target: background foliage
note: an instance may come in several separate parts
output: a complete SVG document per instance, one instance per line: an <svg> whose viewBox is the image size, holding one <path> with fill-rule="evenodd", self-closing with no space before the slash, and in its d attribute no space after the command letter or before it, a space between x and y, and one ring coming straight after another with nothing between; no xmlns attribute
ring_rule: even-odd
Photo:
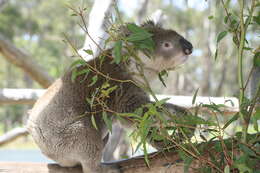
<svg viewBox="0 0 260 173"><path fill-rule="evenodd" d="M171 72L170 76L167 81L167 89L159 83L155 86L155 92L180 95L193 95L196 89L200 88L198 95L217 96L237 96L239 92L237 76L237 64L235 60L237 57L237 49L233 44L232 38L229 34L218 42L217 35L227 29L223 23L225 18L225 11L221 5L221 1L214 0L210 1L186 0L179 1L169 0L150 0L147 9L146 16L150 16L155 11L159 8L168 16L165 22L166 27L172 28L184 36L194 44L194 51L188 62L175 72ZM65 4L73 4L76 6L85 6L90 11L93 1L89 0L80 1L64 0L47 1L41 0L11 0L0 9L0 33L12 41L16 46L25 50L32 54L34 59L43 66L50 75L56 78L60 76L73 60L72 54L67 45L62 42L64 38L63 33L67 34L75 39L75 43L78 48L82 47L85 35L77 25L77 18L71 17L72 11L67 8ZM1 88L39 88L39 85L33 81L23 72L7 62L2 58L0 58L0 84ZM0 126L1 130L6 131L15 126L20 126L26 118L27 106L15 105L17 106L1 106L0 111ZM119 9L122 14L124 21L137 22L140 9L137 1L120 0L119 3ZM259 40L256 24L249 27L246 34L246 38L248 42L247 47L257 48ZM244 62L243 67L246 77L249 72L252 65L253 55L249 49L244 56ZM234 13L234 18L238 18L239 7L237 2L232 0L229 5L229 9ZM218 48L218 58L215 60L215 55L216 48ZM246 1L247 7L250 1ZM144 20L149 17L143 17Z"/></svg>

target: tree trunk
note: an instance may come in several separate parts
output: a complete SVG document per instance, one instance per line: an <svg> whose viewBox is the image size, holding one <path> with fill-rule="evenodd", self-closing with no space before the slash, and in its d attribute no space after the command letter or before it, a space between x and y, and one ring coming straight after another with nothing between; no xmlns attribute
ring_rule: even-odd
<svg viewBox="0 0 260 173"><path fill-rule="evenodd" d="M188 109L193 109L198 105L202 103L205 104L215 103L216 104L222 104L226 105L225 109L223 109L224 113L229 114L227 115L232 114L237 112L238 110L238 101L236 98L232 97L206 97L198 96L197 95L195 104L192 104L192 97L188 96L183 96L163 95L156 95L156 96L160 101L160 99L169 98L168 102L177 105L181 106ZM3 104L32 104L42 95L43 95L46 90L42 89L0 89L0 105ZM203 111L207 111L207 108L203 108L205 109L200 109ZM232 101L234 105L231 104ZM152 96L151 99L153 100Z"/></svg>
<svg viewBox="0 0 260 173"><path fill-rule="evenodd" d="M250 86L248 87L250 87L249 94L250 99L252 99L256 96L257 92L258 88L259 90L260 84L260 67L256 67L256 65L253 70L252 75L250 82ZM260 104L260 95L258 95L257 98L257 104Z"/></svg>
<svg viewBox="0 0 260 173"><path fill-rule="evenodd" d="M140 156L128 159L112 162L107 162L102 165L112 165L118 167L122 173L184 173L184 161L180 158L178 153L174 147L173 149L162 152L157 152L148 154L149 162L149 168L144 160L144 156ZM194 159L191 162L187 171L190 173L197 173L202 172L196 168L200 168L203 165L209 165L214 168L218 166L212 162L212 155L217 161L223 157L223 151L220 151L214 146L232 142L232 145L225 145L225 151L232 151L232 156L237 157L241 154L238 150L238 144L236 140L232 139L226 139L223 141L212 141L207 143L195 144L194 143L194 147L202 149L199 156L193 155L198 158L189 157ZM35 173L35 170L42 173L82 173L82 170L80 166L69 168L60 167L60 166L56 164L24 163L10 163L0 163L0 168L5 170L8 173ZM260 170L260 159L255 164L253 170ZM222 171L223 168L217 167Z"/></svg>
<svg viewBox="0 0 260 173"><path fill-rule="evenodd" d="M26 129L24 128L15 128L1 136L0 137L0 146L4 145L13 141L19 137L23 136L28 135L28 133ZM1 173L1 169L0 171Z"/></svg>
<svg viewBox="0 0 260 173"><path fill-rule="evenodd" d="M137 23L140 24L143 22L143 18L144 18L147 12L147 9L149 0L142 0L140 3L140 8L138 9L137 16Z"/></svg>
<svg viewBox="0 0 260 173"><path fill-rule="evenodd" d="M0 89L0 105L7 104L33 104L45 91L46 90L36 89Z"/></svg>
<svg viewBox="0 0 260 173"><path fill-rule="evenodd" d="M89 15L89 20L88 25L87 32L83 48L79 51L79 52L83 58L87 61L95 57L99 54L101 50L99 49L103 49L105 45L104 44L105 40L108 38L108 34L105 32L106 28L109 23L108 21L110 18L111 14L113 10L112 9L113 6L116 2L116 0L95 0L93 6ZM94 55L90 55L88 54L83 50L88 50L88 49L92 50L93 54Z"/></svg>
<svg viewBox="0 0 260 173"><path fill-rule="evenodd" d="M17 66L23 70L33 79L39 83L42 87L46 88L55 80L50 76L48 75L46 71L35 62L32 56L27 53L16 47L9 41L3 36L0 33L0 52L7 61Z"/></svg>

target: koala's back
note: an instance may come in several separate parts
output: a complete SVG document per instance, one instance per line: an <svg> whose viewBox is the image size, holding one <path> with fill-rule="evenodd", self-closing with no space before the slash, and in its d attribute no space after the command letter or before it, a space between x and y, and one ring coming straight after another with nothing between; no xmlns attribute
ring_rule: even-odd
<svg viewBox="0 0 260 173"><path fill-rule="evenodd" d="M99 75L97 81L94 85L89 86L92 81L92 77L97 74L92 72L88 74L87 78L84 80L84 75L78 77L74 83L71 79L72 72L68 71L64 76L57 80L50 86L46 92L35 104L31 111L27 126L30 133L44 154L56 161L61 165L68 166L73 166L80 163L83 165L81 155L89 155L89 157L99 158L100 152L104 146L102 139L107 129L101 117L102 117L101 113L95 116L95 120L98 127L97 131L93 126L91 120L91 115L83 115L87 112L93 112L97 110L90 109L90 105L87 104L86 98L91 98L92 93L94 93L97 87L100 87L107 79ZM135 98L148 96L141 89L133 85L134 84L123 83L120 88L119 93L111 95L109 102L107 102L108 106L113 110L120 112L129 111L122 107L133 99L132 95L140 95ZM113 64L109 58L107 58L101 63L99 59L95 59L87 63L98 70L103 74L115 79L124 80L130 80L131 78L121 65ZM119 82L111 81L111 86L122 84ZM82 70L86 66L80 66L77 70Z"/></svg>

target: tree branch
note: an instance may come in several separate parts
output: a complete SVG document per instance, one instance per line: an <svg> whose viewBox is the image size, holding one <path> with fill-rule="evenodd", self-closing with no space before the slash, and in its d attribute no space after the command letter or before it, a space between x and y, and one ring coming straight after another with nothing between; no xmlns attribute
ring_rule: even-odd
<svg viewBox="0 0 260 173"><path fill-rule="evenodd" d="M223 113L226 115L235 114L238 110L238 101L236 98L232 97L206 97L198 96L197 95L195 104L192 104L192 97L190 96L183 96L163 95L156 95L156 96L160 101L160 99L169 98L168 102L174 104L178 105L191 110L197 108L195 107L201 104L201 103L206 104L212 104L210 103L218 104L222 104L226 106L227 107L223 108ZM3 104L32 104L42 95L43 95L46 90L44 89L3 89L1 90L0 91L0 105ZM200 110L203 111L207 111L207 107ZM152 96L150 100L153 100Z"/></svg>
<svg viewBox="0 0 260 173"><path fill-rule="evenodd" d="M13 141L18 138L22 136L28 135L27 129L25 128L17 128L13 129L10 131L6 133L1 136L0 137L0 146L4 145Z"/></svg>
<svg viewBox="0 0 260 173"><path fill-rule="evenodd" d="M117 3L116 2L115 0L105 0L107 1L99 0L95 0L93 6L89 15L89 19L86 37L85 39L84 46L79 51L80 54L84 59L88 60L98 55L101 50L99 49L104 47L104 43L107 38L108 38L108 34L104 31L106 30L105 26L109 23L108 21L112 11L113 4ZM88 49L92 50L93 54L94 55L90 55L85 52L84 49L86 50Z"/></svg>
<svg viewBox="0 0 260 173"><path fill-rule="evenodd" d="M0 89L0 105L7 104L33 104L45 91L46 90L38 89Z"/></svg>
<svg viewBox="0 0 260 173"><path fill-rule="evenodd" d="M55 80L50 76L49 76L43 68L36 63L31 55L14 46L13 44L2 35L0 33L0 52L6 60L20 68L24 71L33 79L39 83L42 87L46 88Z"/></svg>

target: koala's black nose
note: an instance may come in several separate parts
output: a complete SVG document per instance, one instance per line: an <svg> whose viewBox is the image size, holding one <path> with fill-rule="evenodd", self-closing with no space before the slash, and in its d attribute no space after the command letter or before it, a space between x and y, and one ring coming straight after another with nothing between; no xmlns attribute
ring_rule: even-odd
<svg viewBox="0 0 260 173"><path fill-rule="evenodd" d="M193 47L191 43L185 39L183 38L182 37L179 41L182 47L184 54L189 55L192 53Z"/></svg>

